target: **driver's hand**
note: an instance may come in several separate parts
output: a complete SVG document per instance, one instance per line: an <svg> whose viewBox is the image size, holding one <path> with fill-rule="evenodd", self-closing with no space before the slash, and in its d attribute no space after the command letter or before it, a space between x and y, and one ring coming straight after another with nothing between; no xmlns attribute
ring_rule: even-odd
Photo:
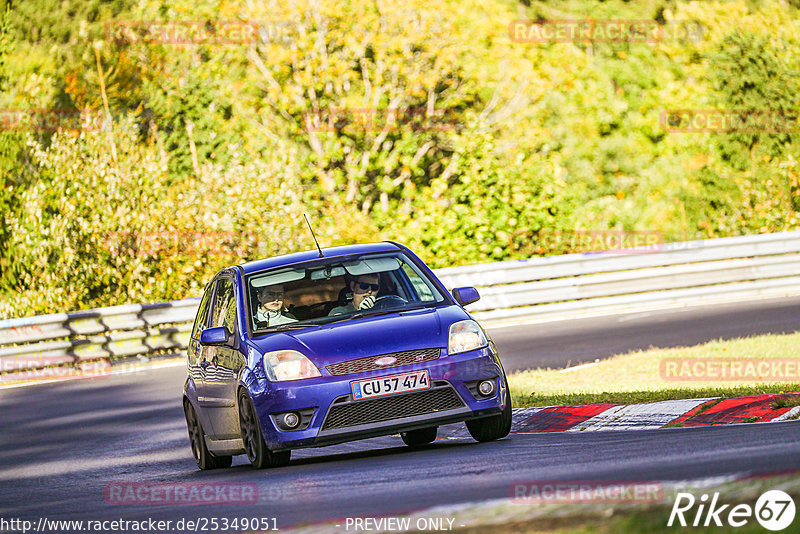
<svg viewBox="0 0 800 534"><path fill-rule="evenodd" d="M374 306L376 299L373 295L367 295L362 301L359 307L359 310L363 310L371 308Z"/></svg>

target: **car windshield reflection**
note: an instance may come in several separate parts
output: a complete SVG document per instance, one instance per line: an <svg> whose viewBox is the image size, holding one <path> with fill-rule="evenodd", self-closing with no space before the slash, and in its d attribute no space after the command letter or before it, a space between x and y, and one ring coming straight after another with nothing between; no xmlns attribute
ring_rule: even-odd
<svg viewBox="0 0 800 534"><path fill-rule="evenodd" d="M333 260L329 263L311 262L308 267L297 265L287 268L278 268L250 275L246 280L251 326L256 334L296 329L436 305L444 301L444 296L426 273L402 252L372 254Z"/></svg>

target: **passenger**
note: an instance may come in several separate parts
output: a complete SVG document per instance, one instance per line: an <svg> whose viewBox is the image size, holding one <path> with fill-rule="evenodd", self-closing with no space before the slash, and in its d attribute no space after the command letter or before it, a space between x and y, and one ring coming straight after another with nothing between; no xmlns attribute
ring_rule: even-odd
<svg viewBox="0 0 800 534"><path fill-rule="evenodd" d="M376 298L380 285L380 279L378 274L365 274L349 280L348 286L352 293L352 299L345 305L333 308L329 314L330 316L353 312L357 310L365 310L371 308L375 303Z"/></svg>
<svg viewBox="0 0 800 534"><path fill-rule="evenodd" d="M259 306L256 312L255 318L258 328L263 328L295 322L298 320L284 308L284 289L282 285L273 285L262 288L258 294Z"/></svg>

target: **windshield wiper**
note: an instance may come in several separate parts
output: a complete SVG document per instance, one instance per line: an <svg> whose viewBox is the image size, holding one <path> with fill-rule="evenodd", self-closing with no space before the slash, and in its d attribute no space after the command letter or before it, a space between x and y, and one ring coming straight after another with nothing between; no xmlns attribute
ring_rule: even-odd
<svg viewBox="0 0 800 534"><path fill-rule="evenodd" d="M395 308L383 310L375 310L369 309L350 315L343 317L337 321L332 321L335 322L346 320L355 319L365 317L378 316L393 313L400 313L422 309L427 307L424 305L415 305L417 306Z"/></svg>
<svg viewBox="0 0 800 534"><path fill-rule="evenodd" d="M287 324L278 325L257 330L256 332L261 333L269 333L311 327L316 327L321 326L317 324L303 323L285 323Z"/></svg>
<svg viewBox="0 0 800 534"><path fill-rule="evenodd" d="M361 312L350 315L341 314L334 316L336 319L321 324L327 325L340 322L347 321L354 319L361 318L367 316L377 316L397 312L402 310L395 309L393 310L383 310L377 311L370 313L366 311Z"/></svg>
<svg viewBox="0 0 800 534"><path fill-rule="evenodd" d="M357 313L348 317L350 319L354 319L369 316L376 316L405 311L408 310L405 308L400 308L396 309L391 309L375 311L371 312L368 310Z"/></svg>
<svg viewBox="0 0 800 534"><path fill-rule="evenodd" d="M373 310L369 309L350 315L343 314L327 317L328 320L317 323L289 323L280 325L266 329L258 330L257 333L269 333L308 327L320 327L322 326L358 318L377 316L394 313L398 313L426 308L425 304L416 306L381 310ZM315 320L327 319L323 317Z"/></svg>

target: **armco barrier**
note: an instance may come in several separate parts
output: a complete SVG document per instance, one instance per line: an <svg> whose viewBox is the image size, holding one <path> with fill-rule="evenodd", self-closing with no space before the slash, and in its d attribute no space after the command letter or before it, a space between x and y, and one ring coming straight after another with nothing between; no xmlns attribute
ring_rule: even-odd
<svg viewBox="0 0 800 534"><path fill-rule="evenodd" d="M686 304L723 297L734 298L753 298L800 294L800 232L780 233L664 244L656 253L637 253L627 250L574 254L442 269L436 272L448 288L470 285L479 287L482 299L468 307L479 320L491 323L560 315L567 316L589 312L601 314L605 311L657 305ZM64 314L57 314L0 321L0 371L7 374L62 365L77 365L88 361L150 355L157 352L185 350L199 299L193 298L168 303L118 306Z"/></svg>
<svg viewBox="0 0 800 534"><path fill-rule="evenodd" d="M524 318L571 314L661 304L689 304L703 300L726 298L754 298L800 294L800 231L770 234L670 243L665 244L653 253L632 253L628 250L574 254L442 269L436 272L448 288L471 284L480 288L481 300L470 306L470 310L479 320L494 322Z"/></svg>
<svg viewBox="0 0 800 534"><path fill-rule="evenodd" d="M134 356L146 356L157 352L181 350L186 348L190 331L199 301L198 297L173 302L143 305L126 305L69 313L56 314L0 321L0 368L6 379L14 379L13 374L28 376L34 371L54 366L77 365L90 361L111 360Z"/></svg>

